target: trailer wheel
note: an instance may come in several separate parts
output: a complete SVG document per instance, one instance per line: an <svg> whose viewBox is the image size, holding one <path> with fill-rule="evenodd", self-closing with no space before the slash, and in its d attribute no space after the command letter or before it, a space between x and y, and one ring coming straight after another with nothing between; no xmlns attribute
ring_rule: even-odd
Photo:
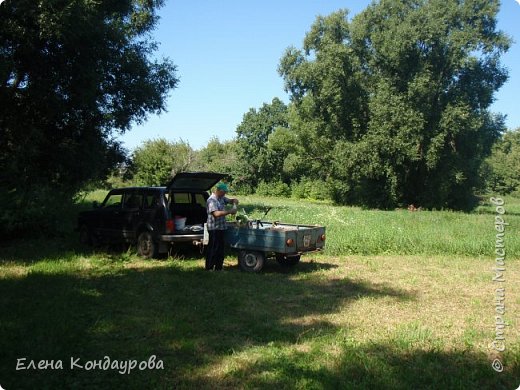
<svg viewBox="0 0 520 390"><path fill-rule="evenodd" d="M265 256L263 252L255 251L240 251L238 256L238 260L241 270L248 272L259 272L263 268L265 261Z"/></svg>
<svg viewBox="0 0 520 390"><path fill-rule="evenodd" d="M302 255L285 256L287 255L281 254L276 254L276 259L280 265L285 267L294 266L299 263L301 256Z"/></svg>

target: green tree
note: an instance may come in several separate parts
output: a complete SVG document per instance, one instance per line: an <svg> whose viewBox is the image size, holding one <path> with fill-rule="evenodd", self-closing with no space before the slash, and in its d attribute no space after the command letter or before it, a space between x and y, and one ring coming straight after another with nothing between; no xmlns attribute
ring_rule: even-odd
<svg viewBox="0 0 520 390"><path fill-rule="evenodd" d="M515 130L506 132L501 139L498 140L493 147L491 156L487 159L484 168L485 174L485 178L488 190L503 195L514 193L520 194L520 127Z"/></svg>
<svg viewBox="0 0 520 390"><path fill-rule="evenodd" d="M299 156L301 149L300 151L297 135L287 127L277 127L269 136L266 146L268 155L270 156L273 168L273 172L271 172L272 179L280 179L284 182L287 183L301 176L303 173L301 168L306 165L301 163ZM297 157L297 161L293 164L293 157Z"/></svg>
<svg viewBox="0 0 520 390"><path fill-rule="evenodd" d="M289 48L281 61L279 69L295 107L295 114L290 117L289 126L299 133L305 155L312 161L310 172L312 176L333 183L336 200L382 207L413 203L428 207L468 208L471 204L473 190L480 185L478 172L493 143L504 129L503 118L488 111L495 92L506 81L507 73L500 65L499 56L508 49L510 41L502 32L496 30L496 17L500 1L478 0L384 0L375 2L349 22L345 10L318 18L305 38L303 50Z"/></svg>
<svg viewBox="0 0 520 390"><path fill-rule="evenodd" d="M267 182L281 179L281 171L279 168L279 158L276 154L276 150L268 147L269 137L279 128L287 128L287 107L279 98L274 98L270 104L265 103L259 110L252 108L245 114L241 123L237 128L237 139L236 137L238 158L234 180L238 186L247 186L251 188L255 188L261 180Z"/></svg>
<svg viewBox="0 0 520 390"><path fill-rule="evenodd" d="M121 161L125 152L113 137L129 129L133 123L142 123L149 114L163 112L166 94L176 86L175 68L168 59L158 61L149 59L157 46L148 33L155 27L158 18L155 11L164 1L156 0L91 1L47 0L43 1L18 0L4 2L0 7L0 135L0 194L13 209L0 211L0 220L10 219L11 212L17 215L19 228L26 223L34 223L30 210L47 204L38 218L56 207L48 202L60 194L66 199L87 181L102 177L117 163ZM40 195L46 192L54 194L50 199L41 200Z"/></svg>
<svg viewBox="0 0 520 390"><path fill-rule="evenodd" d="M233 176L238 160L236 142L235 140L222 142L216 137L212 137L205 147L197 151L193 168L199 171L208 171L224 173Z"/></svg>
<svg viewBox="0 0 520 390"><path fill-rule="evenodd" d="M194 160L194 152L188 143L184 141L171 142L161 138L159 139L146 141L143 146L139 147L133 152L132 161L133 182L137 185L154 186L165 185L177 173L190 170Z"/></svg>

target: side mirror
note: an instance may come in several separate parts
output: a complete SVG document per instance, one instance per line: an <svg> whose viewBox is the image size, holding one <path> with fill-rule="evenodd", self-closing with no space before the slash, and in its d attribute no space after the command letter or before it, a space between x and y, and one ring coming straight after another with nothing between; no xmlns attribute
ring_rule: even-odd
<svg viewBox="0 0 520 390"><path fill-rule="evenodd" d="M99 203L97 201L93 201L92 206L94 209L100 208L99 207Z"/></svg>

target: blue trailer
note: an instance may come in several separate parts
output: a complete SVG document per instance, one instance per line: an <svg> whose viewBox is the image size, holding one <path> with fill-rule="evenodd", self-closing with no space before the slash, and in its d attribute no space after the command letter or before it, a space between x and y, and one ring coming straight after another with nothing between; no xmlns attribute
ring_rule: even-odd
<svg viewBox="0 0 520 390"><path fill-rule="evenodd" d="M257 220L242 224L235 222L229 222L225 235L226 242L232 248L238 250L238 260L241 270L249 272L257 272L261 270L267 258L275 258L282 266L294 266L300 261L301 254L316 251L323 250L325 243L325 227L316 225L303 225L261 221Z"/></svg>

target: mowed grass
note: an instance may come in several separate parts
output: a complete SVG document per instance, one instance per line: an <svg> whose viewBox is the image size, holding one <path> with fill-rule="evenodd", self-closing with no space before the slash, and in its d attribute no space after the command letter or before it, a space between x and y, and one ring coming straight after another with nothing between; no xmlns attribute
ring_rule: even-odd
<svg viewBox="0 0 520 390"><path fill-rule="evenodd" d="M327 225L327 250L321 254L308 254L296 268L284 269L270 261L259 275L239 272L233 252L227 254L224 273L203 272L203 257L186 247L167 259L147 261L137 258L131 249L80 248L73 235L49 240L19 241L3 245L0 258L0 385L7 389L116 389L228 388L373 389L441 388L446 389L515 389L520 383L520 314L519 201L506 197L506 218L509 224L505 239L507 252L505 284L493 282L495 236L493 207L484 203L475 213L386 211L366 210L309 202L252 197L239 197L249 216L260 218L265 207L274 207L265 219L287 222L312 223ZM164 370L134 370L129 374L119 374L117 370L71 369L70 358L80 359L80 364L110 356L111 361L146 360L154 354L163 362ZM495 288L505 287L506 310L505 351L499 355L489 347L495 338ZM64 361L62 370L16 370L17 358L31 360ZM499 374L490 367L494 358L500 358L506 368ZM87 196L87 202L101 194Z"/></svg>

